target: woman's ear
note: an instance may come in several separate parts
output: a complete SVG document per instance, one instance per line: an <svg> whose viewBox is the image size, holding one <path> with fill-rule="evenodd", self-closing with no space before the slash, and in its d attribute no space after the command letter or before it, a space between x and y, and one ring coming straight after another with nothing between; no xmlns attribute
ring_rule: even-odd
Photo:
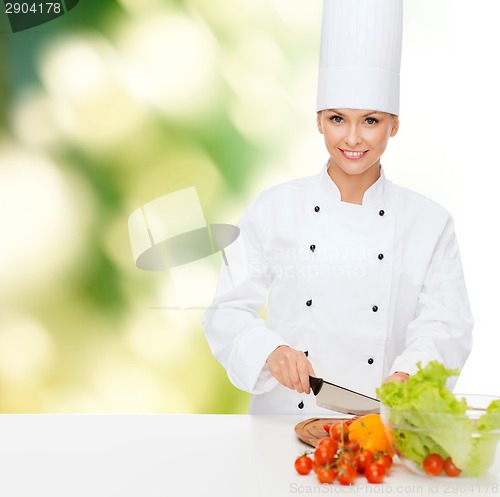
<svg viewBox="0 0 500 497"><path fill-rule="evenodd" d="M393 118L393 122L390 136L393 137L396 135L399 129L399 117L395 115L393 115L392 118Z"/></svg>
<svg viewBox="0 0 500 497"><path fill-rule="evenodd" d="M317 119L316 117L317 125L318 129L321 134L323 134L323 130L322 121L323 111L319 111L317 114Z"/></svg>

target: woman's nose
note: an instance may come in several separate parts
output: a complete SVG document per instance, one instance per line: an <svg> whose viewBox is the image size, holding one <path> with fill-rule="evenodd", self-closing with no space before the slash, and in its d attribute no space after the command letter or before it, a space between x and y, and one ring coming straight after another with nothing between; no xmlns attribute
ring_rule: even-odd
<svg viewBox="0 0 500 497"><path fill-rule="evenodd" d="M358 127L353 125L349 127L348 133L345 139L346 144L353 147L354 147L362 142L359 132Z"/></svg>

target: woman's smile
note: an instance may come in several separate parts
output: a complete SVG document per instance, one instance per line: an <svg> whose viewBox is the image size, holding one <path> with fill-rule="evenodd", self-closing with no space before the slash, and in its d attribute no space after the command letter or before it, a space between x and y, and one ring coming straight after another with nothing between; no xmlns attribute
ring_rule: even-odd
<svg viewBox="0 0 500 497"><path fill-rule="evenodd" d="M361 151L353 151L342 149L339 148L340 151L344 156L345 157L350 160L357 160L365 156L368 151L369 150Z"/></svg>

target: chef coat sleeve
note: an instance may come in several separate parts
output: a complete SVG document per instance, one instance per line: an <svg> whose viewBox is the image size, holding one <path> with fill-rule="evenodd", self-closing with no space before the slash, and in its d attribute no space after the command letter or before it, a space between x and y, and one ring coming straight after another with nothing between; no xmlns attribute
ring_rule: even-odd
<svg viewBox="0 0 500 497"><path fill-rule="evenodd" d="M447 367L461 370L470 352L472 345L472 336L473 320L466 289L460 256L452 218L448 215L442 231L435 246L431 261L418 298L416 317L406 328L405 348L402 354L396 357L391 369L391 374L397 371L402 371L412 374L417 370L416 364L420 361L423 366L431 360L438 360ZM448 386L453 387L456 382L456 377Z"/></svg>
<svg viewBox="0 0 500 497"><path fill-rule="evenodd" d="M230 381L237 387L245 391L255 394L263 393L272 390L278 383L268 370L266 362L270 353L281 345L288 345L278 334L267 328L264 320L259 317L260 310L264 307L272 280L272 272L266 260L266 252L262 240L266 222L265 210L257 197L248 207L239 224L240 234L236 242L226 249L226 258L229 265L223 264L215 299L210 308L206 310L203 316L203 324L208 343L213 354L226 370Z"/></svg>

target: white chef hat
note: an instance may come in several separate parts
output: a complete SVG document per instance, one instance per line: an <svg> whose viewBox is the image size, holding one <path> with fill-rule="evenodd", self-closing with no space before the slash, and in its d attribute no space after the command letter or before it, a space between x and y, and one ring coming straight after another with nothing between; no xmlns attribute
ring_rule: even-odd
<svg viewBox="0 0 500 497"><path fill-rule="evenodd" d="M320 61L317 104L317 111L334 108L343 108L376 110L399 115L400 72L402 43L403 0L324 0L320 55Z"/></svg>

